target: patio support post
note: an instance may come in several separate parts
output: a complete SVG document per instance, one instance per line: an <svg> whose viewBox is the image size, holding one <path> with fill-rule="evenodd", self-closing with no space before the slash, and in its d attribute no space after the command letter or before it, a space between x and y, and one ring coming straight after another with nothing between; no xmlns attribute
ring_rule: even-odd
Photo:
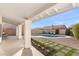
<svg viewBox="0 0 79 59"><path fill-rule="evenodd" d="M16 36L18 40L18 31L19 33L18 28L18 24L16 27Z"/></svg>
<svg viewBox="0 0 79 59"><path fill-rule="evenodd" d="M24 48L30 48L31 46L31 25L32 21L30 20L25 20L24 25L24 37L25 43L24 44Z"/></svg>
<svg viewBox="0 0 79 59"><path fill-rule="evenodd" d="M16 26L16 33L17 39L22 39L22 25L20 24Z"/></svg>
<svg viewBox="0 0 79 59"><path fill-rule="evenodd" d="M3 30L2 21L2 17L0 17L0 44L2 41L2 36Z"/></svg>

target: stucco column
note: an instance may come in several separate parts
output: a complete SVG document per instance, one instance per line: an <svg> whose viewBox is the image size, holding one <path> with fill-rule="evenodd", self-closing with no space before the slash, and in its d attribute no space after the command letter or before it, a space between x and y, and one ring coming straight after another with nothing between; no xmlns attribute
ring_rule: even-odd
<svg viewBox="0 0 79 59"><path fill-rule="evenodd" d="M18 40L19 38L18 37L19 31L18 30L18 26L16 26L16 36Z"/></svg>
<svg viewBox="0 0 79 59"><path fill-rule="evenodd" d="M3 30L2 21L2 17L0 17L0 44L2 41L2 36Z"/></svg>
<svg viewBox="0 0 79 59"><path fill-rule="evenodd" d="M25 20L24 25L24 37L25 43L24 44L24 48L30 48L31 46L31 25L32 21L30 20Z"/></svg>
<svg viewBox="0 0 79 59"><path fill-rule="evenodd" d="M17 39L22 39L22 25L20 24L16 26L16 33Z"/></svg>

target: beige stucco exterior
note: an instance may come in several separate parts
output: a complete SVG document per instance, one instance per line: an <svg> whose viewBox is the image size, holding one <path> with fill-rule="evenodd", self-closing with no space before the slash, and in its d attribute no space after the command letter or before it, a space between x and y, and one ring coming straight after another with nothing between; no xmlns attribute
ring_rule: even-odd
<svg viewBox="0 0 79 59"><path fill-rule="evenodd" d="M59 34L62 34L60 35L65 34L66 30L67 29L61 29L59 30Z"/></svg>
<svg viewBox="0 0 79 59"><path fill-rule="evenodd" d="M45 32L46 33L54 33L55 35L57 29L60 35L61 33L61 35L65 34L66 29L65 25L57 25L53 27L51 26L46 27L37 29L33 29L32 32L32 33L36 34Z"/></svg>
<svg viewBox="0 0 79 59"><path fill-rule="evenodd" d="M30 32L34 33L42 33L43 31L43 29L35 29Z"/></svg>

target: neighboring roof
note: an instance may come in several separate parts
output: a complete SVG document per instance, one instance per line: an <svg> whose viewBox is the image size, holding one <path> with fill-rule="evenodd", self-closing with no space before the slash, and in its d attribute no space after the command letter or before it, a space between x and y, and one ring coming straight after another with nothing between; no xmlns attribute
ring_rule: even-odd
<svg viewBox="0 0 79 59"><path fill-rule="evenodd" d="M66 29L66 26L64 25L56 25L52 26L52 29Z"/></svg>
<svg viewBox="0 0 79 59"><path fill-rule="evenodd" d="M35 30L44 30L55 29L64 29L68 28L64 25L55 25L51 26L47 26L40 28L32 29Z"/></svg>

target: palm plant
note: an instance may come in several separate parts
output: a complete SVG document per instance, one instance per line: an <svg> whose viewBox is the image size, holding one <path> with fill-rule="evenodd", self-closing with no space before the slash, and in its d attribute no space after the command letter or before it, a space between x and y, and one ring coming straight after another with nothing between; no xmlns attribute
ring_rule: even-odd
<svg viewBox="0 0 79 59"><path fill-rule="evenodd" d="M79 23L76 24L72 26L72 30L73 34L76 39L79 39Z"/></svg>

